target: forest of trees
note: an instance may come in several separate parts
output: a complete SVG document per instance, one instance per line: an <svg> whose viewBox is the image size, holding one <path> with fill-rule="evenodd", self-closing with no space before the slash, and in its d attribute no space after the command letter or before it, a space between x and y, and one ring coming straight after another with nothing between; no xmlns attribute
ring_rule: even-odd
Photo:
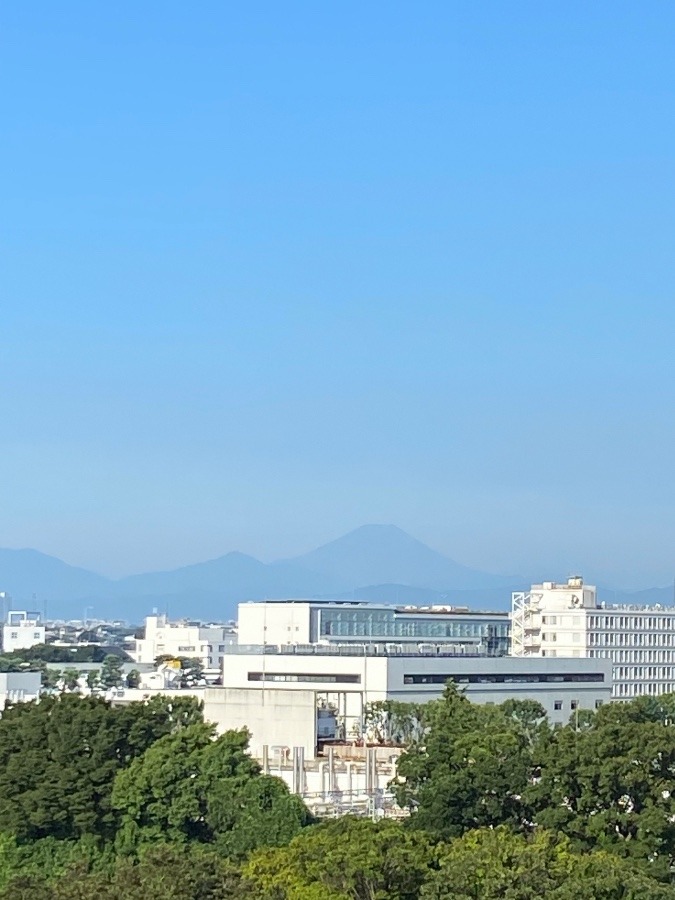
<svg viewBox="0 0 675 900"><path fill-rule="evenodd" d="M476 706L450 685L441 699L426 705L378 704L369 715L384 737L406 742L393 790L408 815L396 822L347 817L317 823L280 780L265 775L247 752L247 733L233 731L217 737L192 698L155 699L148 703L114 707L99 698L66 694L8 708L0 721L0 900L235 900L536 900L675 900L675 695L604 706L596 714L585 713L565 727L550 727L536 702L511 702L498 706Z"/></svg>

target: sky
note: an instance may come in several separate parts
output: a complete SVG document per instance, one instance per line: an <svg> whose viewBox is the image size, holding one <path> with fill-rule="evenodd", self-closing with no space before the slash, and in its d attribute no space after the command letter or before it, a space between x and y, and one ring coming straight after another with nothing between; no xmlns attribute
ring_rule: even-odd
<svg viewBox="0 0 675 900"><path fill-rule="evenodd" d="M267 560L301 553L364 523L393 523L462 563L495 572L560 577L575 570L620 587L667 584L675 573L675 266L675 8L667 4L498 2L354 3L90 2L4 4L0 20L0 547L32 547L106 574L120 575L203 560L237 549Z"/></svg>

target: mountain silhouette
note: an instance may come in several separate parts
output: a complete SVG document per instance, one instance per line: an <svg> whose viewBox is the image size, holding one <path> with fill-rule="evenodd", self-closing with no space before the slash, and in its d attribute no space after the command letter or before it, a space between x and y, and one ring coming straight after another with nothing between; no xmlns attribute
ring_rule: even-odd
<svg viewBox="0 0 675 900"><path fill-rule="evenodd" d="M362 586L392 583L440 591L448 589L476 589L511 584L514 580L468 568L433 550L394 525L365 525L304 555L288 560L292 564L331 576L353 588Z"/></svg>
<svg viewBox="0 0 675 900"><path fill-rule="evenodd" d="M475 608L509 609L511 590L524 588L541 578L508 577L471 569L437 552L394 525L366 525L302 555L266 564L251 556L234 551L211 560L166 571L151 572L112 580L33 550L0 550L0 590L12 595L12 607L46 609L51 618L82 618L84 605L92 607L89 614L97 618L115 618L137 624L154 609L167 612L173 617L221 621L235 618L237 603L247 600L297 598L350 599L405 605L445 604ZM620 602L672 604L672 588L655 588L640 592L606 591L599 587L599 597L608 602Z"/></svg>
<svg viewBox="0 0 675 900"><path fill-rule="evenodd" d="M54 603L54 609L48 609L49 615L57 615L62 604L70 604L74 601L104 594L112 583L106 578L84 569L71 566L59 559L32 549L0 549L0 591L6 591L13 597L15 609L33 609L35 605L38 611L43 611L45 600ZM78 603L76 613L82 616L82 609Z"/></svg>

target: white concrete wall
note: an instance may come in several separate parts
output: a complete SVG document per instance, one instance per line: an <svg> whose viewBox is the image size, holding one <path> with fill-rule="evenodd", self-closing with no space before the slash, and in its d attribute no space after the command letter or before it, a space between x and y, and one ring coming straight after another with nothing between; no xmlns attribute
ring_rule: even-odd
<svg viewBox="0 0 675 900"><path fill-rule="evenodd" d="M213 687L204 689L204 716L207 721L215 723L219 734L234 729L246 728L251 734L250 750L253 756L261 757L263 745L267 745L274 754L274 748L284 748L303 747L306 756L314 757L316 747L316 698L313 690L281 690L275 689L257 690Z"/></svg>
<svg viewBox="0 0 675 900"><path fill-rule="evenodd" d="M593 709L611 699L611 662L599 659L528 659L512 657L412 656L369 657L290 653L286 654L232 654L224 661L223 686L258 691L278 688L291 693L310 689L322 694L335 695L340 694L347 698L346 714L352 721L360 715L360 704L390 699L408 702L424 702L441 696L447 679L457 676L459 686L473 702L498 704L508 699L535 699L544 706L552 722L567 722L576 702L579 709ZM571 676L585 673L601 674L604 681L520 681L535 676ZM486 677L503 676L506 680L500 682L462 683L461 676L478 674ZM435 683L407 683L405 679L416 675L443 677L442 681ZM264 672L265 681L258 678Z"/></svg>
<svg viewBox="0 0 675 900"><path fill-rule="evenodd" d="M45 643L45 639L46 631L45 626L38 623L27 621L23 621L17 624L7 625L3 625L3 651L6 653L24 649L28 649L34 646Z"/></svg>
<svg viewBox="0 0 675 900"><path fill-rule="evenodd" d="M366 691L371 699L385 699L387 694L387 657L359 656L347 656L332 654L317 654L231 653L223 660L223 686L259 689L265 684L266 689L277 686L300 690L307 689L322 691L351 690L356 691ZM249 680L251 674L261 675L265 678ZM293 680L294 675L300 676L300 680ZM335 680L327 681L330 676L335 676ZM321 676L312 680L311 675Z"/></svg>
<svg viewBox="0 0 675 900"><path fill-rule="evenodd" d="M249 602L238 604L238 645L252 645L296 643L305 644L310 643L310 621L311 605L307 602Z"/></svg>

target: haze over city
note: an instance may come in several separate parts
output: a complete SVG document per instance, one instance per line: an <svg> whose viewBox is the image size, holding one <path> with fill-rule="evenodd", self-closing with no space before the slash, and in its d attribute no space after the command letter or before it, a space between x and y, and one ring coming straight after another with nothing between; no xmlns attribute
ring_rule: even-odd
<svg viewBox="0 0 675 900"><path fill-rule="evenodd" d="M575 571L618 588L672 584L675 541L673 299L675 10L664 5L445 4L362 6L179 4L119 8L76 2L57 6L13 5L1 13L3 95L1 312L0 547L31 547L111 577L182 566L238 550L268 561L302 554L366 523L392 523L465 566L505 575L561 576Z"/></svg>

